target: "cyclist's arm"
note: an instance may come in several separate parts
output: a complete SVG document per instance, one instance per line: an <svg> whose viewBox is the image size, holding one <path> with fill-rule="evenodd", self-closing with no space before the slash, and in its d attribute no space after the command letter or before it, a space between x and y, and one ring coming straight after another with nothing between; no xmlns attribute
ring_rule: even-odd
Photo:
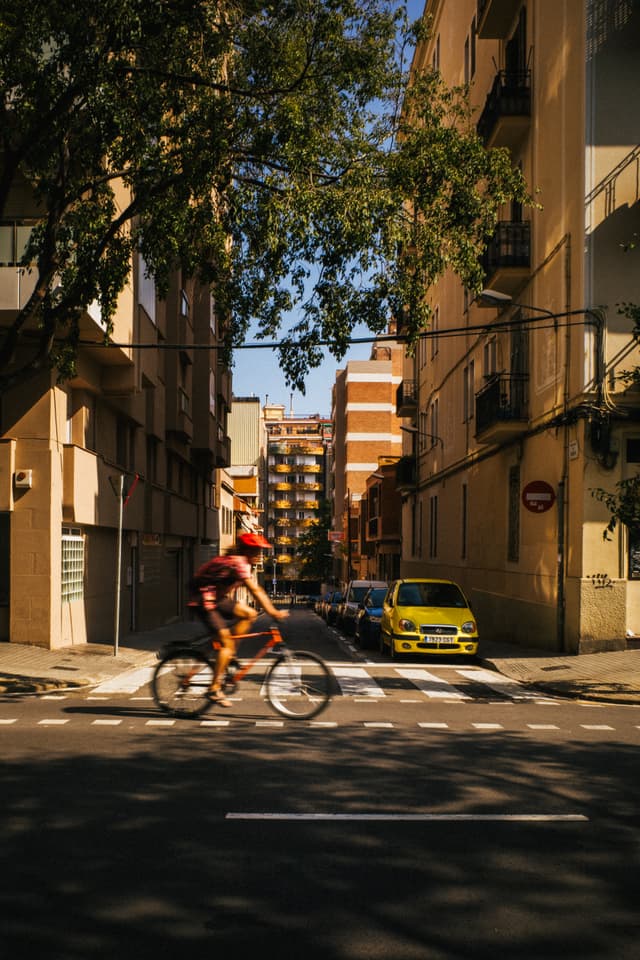
<svg viewBox="0 0 640 960"><path fill-rule="evenodd" d="M244 584L259 604L267 614L275 619L284 619L288 617L288 611L284 610L280 610L274 607L266 593L255 580L251 578L244 581Z"/></svg>

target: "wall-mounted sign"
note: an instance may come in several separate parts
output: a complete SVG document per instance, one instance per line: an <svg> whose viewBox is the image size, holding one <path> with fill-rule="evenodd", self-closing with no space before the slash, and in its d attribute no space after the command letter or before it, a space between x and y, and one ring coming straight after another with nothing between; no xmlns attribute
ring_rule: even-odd
<svg viewBox="0 0 640 960"><path fill-rule="evenodd" d="M534 513L543 513L550 509L555 503L556 496L552 486L545 481L530 481L524 488L522 492L522 502L525 508Z"/></svg>
<svg viewBox="0 0 640 960"><path fill-rule="evenodd" d="M328 540L332 542L339 542L343 541L345 537L344 532L338 531L328 531Z"/></svg>

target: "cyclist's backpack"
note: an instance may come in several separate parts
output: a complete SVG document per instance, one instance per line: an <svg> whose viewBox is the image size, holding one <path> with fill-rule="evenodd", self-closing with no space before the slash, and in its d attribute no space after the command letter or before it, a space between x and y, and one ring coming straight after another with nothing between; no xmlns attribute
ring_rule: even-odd
<svg viewBox="0 0 640 960"><path fill-rule="evenodd" d="M189 583L190 606L197 605L202 601L203 592L216 593L218 588L224 589L229 587L238 579L237 570L229 556L217 556L210 560L199 569Z"/></svg>

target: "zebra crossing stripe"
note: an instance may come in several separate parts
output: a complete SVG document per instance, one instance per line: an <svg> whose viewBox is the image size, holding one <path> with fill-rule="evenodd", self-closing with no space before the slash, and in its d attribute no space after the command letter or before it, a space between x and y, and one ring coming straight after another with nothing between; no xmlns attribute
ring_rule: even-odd
<svg viewBox="0 0 640 960"><path fill-rule="evenodd" d="M135 669L127 672L117 677L101 683L92 689L94 693L132 693L137 691L141 687L150 681L154 670L153 666Z"/></svg>
<svg viewBox="0 0 640 960"><path fill-rule="evenodd" d="M469 669L459 669L456 672L467 679L478 682L503 695L513 699L525 700L526 699L539 699L540 694L533 691L527 690L515 682L498 674L493 671L477 668L473 670Z"/></svg>
<svg viewBox="0 0 640 960"><path fill-rule="evenodd" d="M396 672L402 677L409 680L429 698L453 700L464 700L471 699L470 696L464 693L442 678L427 671L421 668L410 668L406 669L397 669Z"/></svg>
<svg viewBox="0 0 640 960"><path fill-rule="evenodd" d="M378 685L364 668L358 667L347 667L340 665L338 669L334 669L334 674L343 695L382 698L386 697L383 689Z"/></svg>

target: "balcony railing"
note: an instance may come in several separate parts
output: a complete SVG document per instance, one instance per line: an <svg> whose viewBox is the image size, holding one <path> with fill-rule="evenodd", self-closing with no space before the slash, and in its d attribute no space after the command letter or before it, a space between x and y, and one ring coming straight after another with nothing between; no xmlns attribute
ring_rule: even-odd
<svg viewBox="0 0 640 960"><path fill-rule="evenodd" d="M518 221L500 221L497 225L495 233L488 243L481 262L485 275L485 281L489 286L499 273L504 283L500 282L499 289L512 293L511 283L518 283L521 277L528 274L530 267L531 252L530 223Z"/></svg>
<svg viewBox="0 0 640 960"><path fill-rule="evenodd" d="M399 417L410 416L415 412L417 405L417 398L418 392L417 385L417 381L404 379L398 386L396 392L396 415Z"/></svg>
<svg viewBox="0 0 640 960"><path fill-rule="evenodd" d="M531 112L531 73L527 70L520 71L498 71L477 124L478 134L487 146L506 146L513 149L529 127Z"/></svg>
<svg viewBox="0 0 640 960"><path fill-rule="evenodd" d="M475 409L476 415L476 437L487 442L492 442L499 439L508 439L521 433L526 429L528 421L528 375L503 374L495 374L476 395Z"/></svg>

